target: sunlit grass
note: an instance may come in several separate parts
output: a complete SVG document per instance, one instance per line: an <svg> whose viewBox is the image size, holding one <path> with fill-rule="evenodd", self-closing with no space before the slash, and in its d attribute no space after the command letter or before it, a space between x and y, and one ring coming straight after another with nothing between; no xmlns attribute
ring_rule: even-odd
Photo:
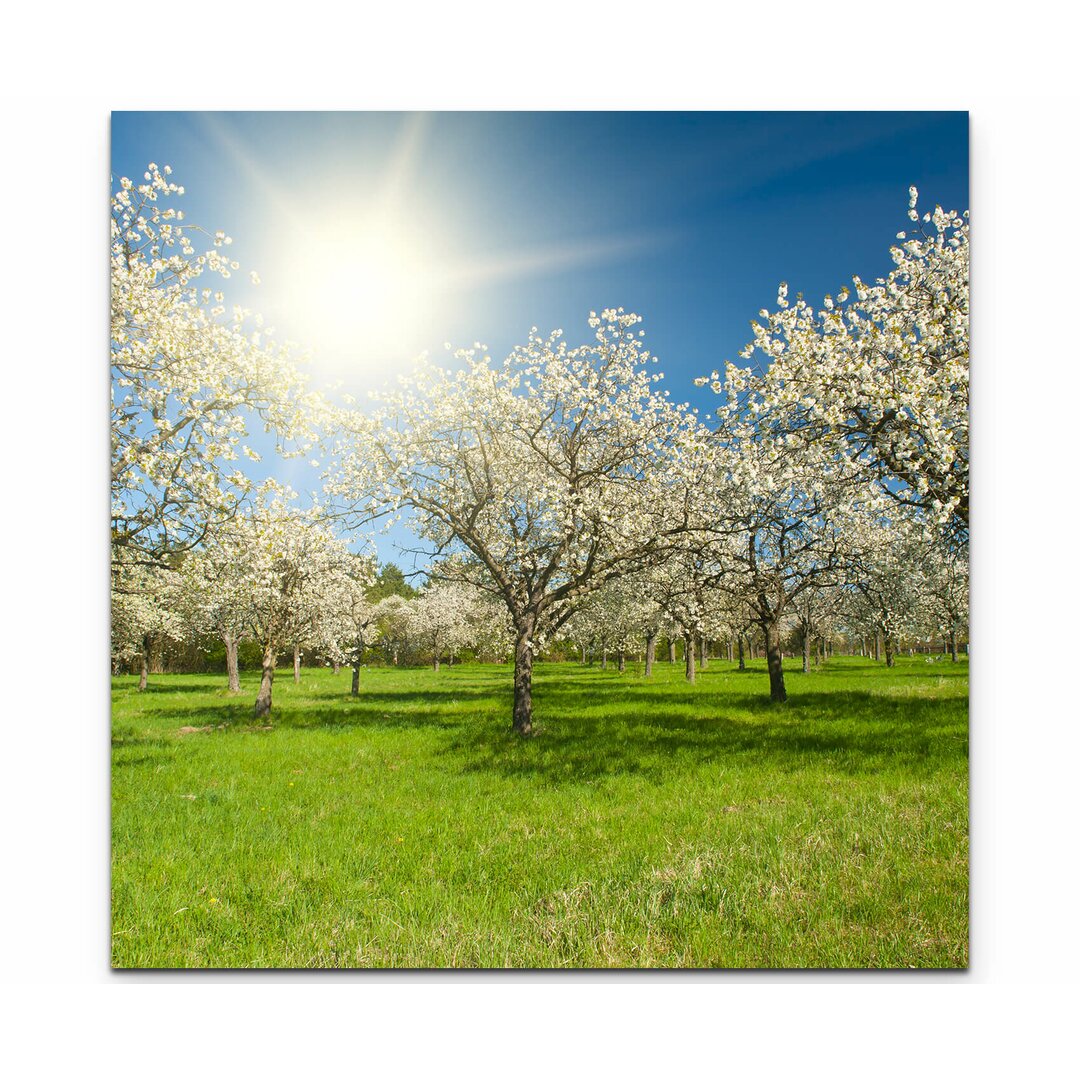
<svg viewBox="0 0 1080 1080"><path fill-rule="evenodd" d="M902 658L893 672L866 660L843 658L810 675L788 674L789 703L771 707L762 661L745 673L714 659L691 687L665 662L648 683L633 664L624 675L570 664L537 666L535 691L537 737L525 742L509 735L510 679L507 667L479 665L428 670L366 669L359 699L349 698L349 671L304 670L300 684L278 673L272 730L259 730L250 719L257 676L245 673L240 697L227 695L224 676L154 676L142 695L129 677L114 680L113 859L113 963L119 967L586 966L961 967L967 964L967 665Z"/></svg>

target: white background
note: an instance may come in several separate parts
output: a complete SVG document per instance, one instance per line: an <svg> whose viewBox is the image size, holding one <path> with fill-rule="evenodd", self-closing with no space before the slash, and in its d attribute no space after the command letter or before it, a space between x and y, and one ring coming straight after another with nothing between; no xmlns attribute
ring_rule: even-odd
<svg viewBox="0 0 1080 1080"><path fill-rule="evenodd" d="M269 5L199 2L175 6L20 7L4 16L2 214L4 464L4 657L0 780L4 817L4 1059L16 1074L58 1075L83 1065L127 1076L459 1073L527 1076L702 1071L732 1075L932 1076L988 1070L1042 1074L1076 1058L1066 1040L1076 1014L1065 1002L1077 973L1076 771L1078 767L1075 614L1077 127L1076 16L1030 0L1007 21L941 2L872 7L758 4L739 10L670 1L642 14L616 3L402 5L395 15L308 0L285 21L268 21ZM111 974L108 969L107 350L108 126L111 108L236 109L670 108L971 109L975 328L972 763L972 949L968 974L722 973Z"/></svg>

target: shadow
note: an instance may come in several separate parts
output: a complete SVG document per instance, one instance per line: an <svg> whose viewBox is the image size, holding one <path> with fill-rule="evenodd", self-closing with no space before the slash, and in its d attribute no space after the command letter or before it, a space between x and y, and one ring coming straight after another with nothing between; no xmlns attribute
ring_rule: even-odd
<svg viewBox="0 0 1080 1080"><path fill-rule="evenodd" d="M284 705L275 705L273 711L274 727L296 729L410 728L435 727L450 729L467 726L507 710L498 691L490 687L485 690L411 690L365 693L362 688L359 697L336 694L318 696L317 700L326 702L326 707L314 708L307 705L295 708ZM471 707L463 712L461 703L469 703Z"/></svg>
<svg viewBox="0 0 1080 1080"><path fill-rule="evenodd" d="M791 693L786 704L776 705L765 699L732 700L731 694L700 692L697 687L661 688L627 685L617 702L591 700L578 690L547 684L535 695L534 738L522 741L508 734L509 695L498 712L499 726L492 729L477 724L459 729L443 750L444 758L455 759L462 773L491 772L557 784L596 781L615 774L638 775L655 782L670 783L673 765L693 770L707 763L728 762L787 772L826 765L844 775L867 774L900 767L913 774L929 774L967 759L967 702L965 698L922 699L861 691Z"/></svg>
<svg viewBox="0 0 1080 1080"><path fill-rule="evenodd" d="M123 693L138 696L165 694L173 695L190 693L211 694L218 692L224 697L228 694L226 677L223 674L219 677L209 676L204 680L193 681L190 676L185 676L183 682L169 682L164 684L154 681L155 676L151 676L146 688L141 691L137 690L137 680L133 677L115 677L113 681L113 693ZM130 685L124 683L124 678L130 679ZM157 678L176 678L168 675Z"/></svg>

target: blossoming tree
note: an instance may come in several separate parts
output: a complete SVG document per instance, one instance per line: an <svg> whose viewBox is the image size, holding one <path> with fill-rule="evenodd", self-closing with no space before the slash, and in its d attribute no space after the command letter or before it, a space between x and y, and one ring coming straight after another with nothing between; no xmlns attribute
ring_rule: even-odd
<svg viewBox="0 0 1080 1080"><path fill-rule="evenodd" d="M787 697L783 671L782 630L805 595L838 581L844 562L839 529L835 517L848 492L842 470L814 461L799 448L789 446L751 413L747 416L735 399L721 412L723 451L716 456L716 502L722 509L715 522L709 550L713 561L721 567L716 580L729 592L734 608L746 607L764 639L772 702L784 702Z"/></svg>
<svg viewBox="0 0 1080 1080"><path fill-rule="evenodd" d="M228 687L231 694L240 692L238 648L248 631L249 595L244 563L229 548L230 539L227 534L223 542L195 549L185 557L179 573L182 597L181 606L188 625L197 634L213 634L221 640L225 648Z"/></svg>
<svg viewBox="0 0 1080 1080"><path fill-rule="evenodd" d="M469 633L468 615L476 591L459 582L433 582L409 602L408 622L410 638L423 645L431 654L433 670L439 671L442 652L448 650L452 653L468 643Z"/></svg>
<svg viewBox="0 0 1080 1080"><path fill-rule="evenodd" d="M170 569L134 561L130 558L113 563L111 599L112 652L115 664L127 664L137 659L140 671L138 690L146 689L151 650L155 643L165 640L180 641L187 631L178 594L177 575Z"/></svg>
<svg viewBox="0 0 1080 1080"><path fill-rule="evenodd" d="M171 205L185 190L169 179L171 169L150 164L141 183L122 176L112 198L111 245L111 448L112 536L114 557L128 549L147 562L196 547L208 530L231 517L250 484L236 464L242 455L259 456L246 442L252 418L277 433L280 449L291 443L295 453L307 435L306 413L315 402L287 351L249 310L227 304L220 284L240 268L225 252L232 240L221 231L214 234L204 252L194 246L204 231L185 222L183 211Z"/></svg>
<svg viewBox="0 0 1080 1080"><path fill-rule="evenodd" d="M353 569L355 557L335 534L319 508L303 510L291 505L292 493L271 484L261 489L253 505L207 538L201 558L211 567L212 578L227 577L240 600L245 635L258 643L262 652L262 677L255 705L255 718L266 718L271 712L273 680L277 661L283 651L298 642L327 640L330 632L325 623L333 615L332 595L342 575Z"/></svg>
<svg viewBox="0 0 1080 1080"><path fill-rule="evenodd" d="M590 590L650 563L663 549L665 536L683 524L677 492L683 440L697 425L689 409L673 405L659 389L636 327L640 317L614 309L589 317L594 341L569 348L558 331L545 338L535 331L499 365L479 348L458 352L458 371L427 365L383 398L375 417L344 413L339 428L343 464L333 487L366 521L385 513L409 512L419 534L439 557L459 553L464 578L502 599L515 630L513 730L524 736L532 732L532 659L544 640L559 629Z"/></svg>
<svg viewBox="0 0 1080 1080"><path fill-rule="evenodd" d="M324 605L319 613L322 642L334 664L345 662L352 668L351 695L359 695L361 665L365 651L377 642L381 633L380 623L383 617L385 601L374 602L368 597L375 578L374 561L366 556L354 556L348 561L343 561L319 587L319 593L324 597Z"/></svg>
<svg viewBox="0 0 1080 1080"><path fill-rule="evenodd" d="M963 543L968 531L969 250L967 213L937 209L919 216L916 188L910 188L910 230L899 232L891 253L894 269L871 286L855 276L852 290L845 288L815 308L799 294L792 303L786 283L780 286L775 311L762 310L744 359L760 354L769 365L763 372L728 364L725 375L698 380L730 398L740 397L780 435L786 435L823 463L838 453L857 466L865 479L896 504L921 510L929 521Z"/></svg>
<svg viewBox="0 0 1080 1080"><path fill-rule="evenodd" d="M886 666L893 667L898 644L902 635L916 633L930 622L927 565L933 554L934 544L927 542L919 521L908 514L901 514L891 518L869 513L854 513L845 521L844 542L847 551L847 580L858 597L853 609L883 642Z"/></svg>

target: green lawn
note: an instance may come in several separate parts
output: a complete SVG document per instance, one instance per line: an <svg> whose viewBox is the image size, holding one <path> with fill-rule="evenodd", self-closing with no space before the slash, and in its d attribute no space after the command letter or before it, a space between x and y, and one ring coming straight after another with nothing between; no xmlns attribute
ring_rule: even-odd
<svg viewBox="0 0 1080 1080"><path fill-rule="evenodd" d="M903 657L892 672L868 660L837 658L813 674L788 673L789 703L772 707L762 660L743 673L714 659L690 687L676 667L661 661L651 682L631 663L625 675L569 664L538 664L535 681L536 737L525 742L509 735L510 671L504 666L474 665L432 670L365 669L359 699L349 698L349 671L304 670L299 684L283 669L275 682L273 729L257 729L250 720L258 673L244 673L242 696L228 696L222 676L156 676L141 695L130 677L113 680L112 961L116 967L965 967L968 957L967 665ZM179 734L182 725L214 730Z"/></svg>

